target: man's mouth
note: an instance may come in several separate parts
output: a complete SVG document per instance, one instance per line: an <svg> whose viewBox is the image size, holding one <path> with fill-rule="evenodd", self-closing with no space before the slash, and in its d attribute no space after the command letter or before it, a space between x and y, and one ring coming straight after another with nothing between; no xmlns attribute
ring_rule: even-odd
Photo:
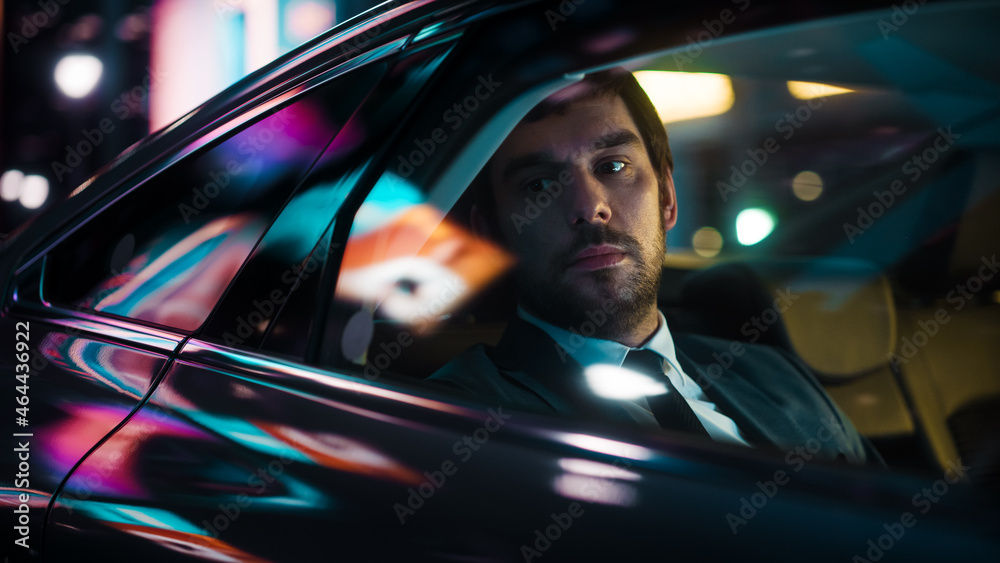
<svg viewBox="0 0 1000 563"><path fill-rule="evenodd" d="M590 271L613 266L624 260L627 256L627 252L620 247L608 244L600 244L602 245L589 246L577 253L570 262L568 268L578 270Z"/></svg>

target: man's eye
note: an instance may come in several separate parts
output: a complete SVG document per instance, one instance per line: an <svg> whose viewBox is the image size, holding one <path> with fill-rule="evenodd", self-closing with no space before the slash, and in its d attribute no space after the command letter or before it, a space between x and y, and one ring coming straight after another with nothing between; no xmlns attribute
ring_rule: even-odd
<svg viewBox="0 0 1000 563"><path fill-rule="evenodd" d="M552 179L544 178L539 178L528 182L524 185L523 189L533 192L539 192L549 188L553 181Z"/></svg>
<svg viewBox="0 0 1000 563"><path fill-rule="evenodd" d="M603 174L616 174L624 171L627 165L624 161L610 161L598 165L597 172Z"/></svg>

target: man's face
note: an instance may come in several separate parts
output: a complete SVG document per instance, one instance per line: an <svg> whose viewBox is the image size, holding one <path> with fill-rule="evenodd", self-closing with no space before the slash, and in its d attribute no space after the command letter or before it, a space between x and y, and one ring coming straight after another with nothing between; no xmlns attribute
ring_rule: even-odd
<svg viewBox="0 0 1000 563"><path fill-rule="evenodd" d="M518 124L491 161L490 176L500 229L508 247L520 258L518 277L521 304L530 312L560 327L577 328L610 299L617 309L595 336L613 338L653 319L655 329L655 306L665 248L665 233L677 220L672 178L668 177L662 197L644 142L621 97L598 97L574 101L563 114L554 114L537 121Z"/></svg>

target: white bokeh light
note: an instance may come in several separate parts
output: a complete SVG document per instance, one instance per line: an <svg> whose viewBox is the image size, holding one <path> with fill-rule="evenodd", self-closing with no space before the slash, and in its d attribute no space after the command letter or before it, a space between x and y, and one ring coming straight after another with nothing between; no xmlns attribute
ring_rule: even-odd
<svg viewBox="0 0 1000 563"><path fill-rule="evenodd" d="M22 185L25 175L19 170L13 169L5 172L0 178L0 199L7 201L16 201L19 197L22 189Z"/></svg>
<svg viewBox="0 0 1000 563"><path fill-rule="evenodd" d="M49 182L45 177L38 175L28 175L24 179L21 185L21 190L19 196L19 200L22 205L29 209L35 209L41 206L47 199L49 192Z"/></svg>
<svg viewBox="0 0 1000 563"><path fill-rule="evenodd" d="M76 54L63 57L57 64L55 70L55 80L61 91L66 95L72 98L83 98L92 92L100 79L103 71L103 65L99 59L91 55Z"/></svg>
<svg viewBox="0 0 1000 563"><path fill-rule="evenodd" d="M595 394L608 399L633 400L642 397L660 395L666 393L667 389L664 383L646 375L626 368L607 364L596 364L587 368L584 373L588 385Z"/></svg>
<svg viewBox="0 0 1000 563"><path fill-rule="evenodd" d="M754 245L766 238L773 230L775 226L775 222L773 217L768 211L758 208L748 208L740 212L736 219L736 224L737 238L740 243L746 246Z"/></svg>

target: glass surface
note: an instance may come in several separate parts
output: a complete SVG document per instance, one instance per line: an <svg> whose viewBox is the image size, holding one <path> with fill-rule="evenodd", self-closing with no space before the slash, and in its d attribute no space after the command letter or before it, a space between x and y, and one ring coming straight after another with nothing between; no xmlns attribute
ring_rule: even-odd
<svg viewBox="0 0 1000 563"><path fill-rule="evenodd" d="M44 295L50 302L79 305L97 311L191 331L202 324L286 200L333 137L339 131L381 72L361 70L361 83L334 81L287 107L271 112L237 133L148 180L76 232L49 256Z"/></svg>
<svg viewBox="0 0 1000 563"><path fill-rule="evenodd" d="M300 195L296 196L279 218L248 265L249 297L235 292L233 300L227 299L226 308L231 300L243 304L244 309L253 310L252 299L266 300L264 289L293 289L275 310L273 323L259 323L252 334L240 345L260 345L263 349L302 359L307 353L314 323L322 322L317 314L330 300L321 298L322 277L342 260L350 260L342 242L333 239L341 206L347 198L371 181L371 162L381 157L386 145L386 139L395 132L402 117L412 109L414 101L453 48L455 36L446 41L426 46L404 54L392 63L383 81L370 90L364 101L321 157L306 182ZM218 332L233 315L227 316L221 308L210 332ZM325 342L317 347L320 355L333 355L338 345ZM287 244L293 237L299 242L295 245ZM230 319L229 334L235 333ZM284 272L280 280L274 276L279 272Z"/></svg>

